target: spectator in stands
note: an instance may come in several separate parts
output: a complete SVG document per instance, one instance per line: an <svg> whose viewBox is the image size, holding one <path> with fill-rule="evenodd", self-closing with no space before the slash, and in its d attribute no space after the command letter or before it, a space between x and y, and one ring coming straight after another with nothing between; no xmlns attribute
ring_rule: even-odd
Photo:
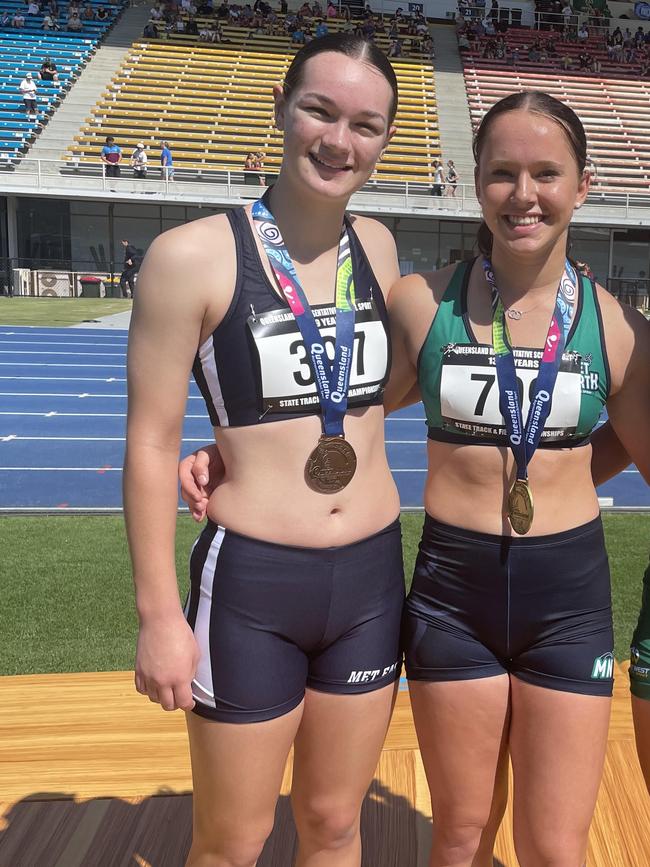
<svg viewBox="0 0 650 867"><path fill-rule="evenodd" d="M41 15L41 9L39 3L35 0L29 0L27 8L27 15Z"/></svg>
<svg viewBox="0 0 650 867"><path fill-rule="evenodd" d="M121 148L116 144L113 136L107 136L105 140L105 144L102 149L100 155L100 159L105 167L105 176L114 178L120 177L120 164L122 157Z"/></svg>
<svg viewBox="0 0 650 867"><path fill-rule="evenodd" d="M190 14L187 19L185 32L189 35L198 35L198 26L196 20L192 14Z"/></svg>
<svg viewBox="0 0 650 867"><path fill-rule="evenodd" d="M57 31L61 29L55 17L48 11L43 18L42 24L42 28L44 31L48 31L52 30Z"/></svg>
<svg viewBox="0 0 650 867"><path fill-rule="evenodd" d="M135 179L142 179L146 178L148 160L144 142L139 142L132 153L130 160L130 164L133 169Z"/></svg>
<svg viewBox="0 0 650 867"><path fill-rule="evenodd" d="M584 22L579 28L577 32L577 36L578 42L586 42L589 38L589 30Z"/></svg>
<svg viewBox="0 0 650 867"><path fill-rule="evenodd" d="M444 189L444 178L442 164L441 160L434 160L433 165L434 174L431 192L432 195L438 197L442 197Z"/></svg>
<svg viewBox="0 0 650 867"><path fill-rule="evenodd" d="M20 29L24 27L25 23L25 18L18 9L14 14L11 20L11 27L16 29Z"/></svg>
<svg viewBox="0 0 650 867"><path fill-rule="evenodd" d="M150 16L153 21L158 21L163 19L163 9L160 3L151 9Z"/></svg>
<svg viewBox="0 0 650 867"><path fill-rule="evenodd" d="M199 41L204 42L213 42L213 30L208 24L204 24L198 33Z"/></svg>
<svg viewBox="0 0 650 867"><path fill-rule="evenodd" d="M455 198L455 193L460 177L455 167L453 160L448 160L445 180L446 182L445 195Z"/></svg>
<svg viewBox="0 0 650 867"><path fill-rule="evenodd" d="M435 58L434 42L432 37L429 35L423 39L422 46L422 53L428 57L432 60L436 59Z"/></svg>
<svg viewBox="0 0 650 867"><path fill-rule="evenodd" d="M602 65L600 59L596 56L592 56L592 62L590 70L596 75L600 75L602 70Z"/></svg>
<svg viewBox="0 0 650 867"><path fill-rule="evenodd" d="M121 293L123 297L134 297L135 283L135 276L139 268L140 260L137 248L130 244L128 240L124 239L121 242L124 248L124 267L120 277L120 283Z"/></svg>
<svg viewBox="0 0 650 867"><path fill-rule="evenodd" d="M491 0L491 4L489 12L489 18L491 18L495 26L499 18L499 5L498 0Z"/></svg>
<svg viewBox="0 0 650 867"><path fill-rule="evenodd" d="M329 1L327 6L327 10L326 14L327 18L334 18L338 17L338 11L336 5L330 0Z"/></svg>
<svg viewBox="0 0 650 867"><path fill-rule="evenodd" d="M101 21L105 21L108 19L109 15L108 11L102 6L100 6L97 11L97 20Z"/></svg>
<svg viewBox="0 0 650 867"><path fill-rule="evenodd" d="M458 48L459 52L465 52L471 49L471 45L466 33L463 32L458 35ZM389 51L389 56L391 56L390 53Z"/></svg>
<svg viewBox="0 0 650 867"><path fill-rule="evenodd" d="M566 52L563 56L561 60L562 68L566 71L573 69L573 58L570 53Z"/></svg>
<svg viewBox="0 0 650 867"><path fill-rule="evenodd" d="M315 31L315 38L319 38L328 34L328 29L327 24L323 20L319 20L317 24Z"/></svg>
<svg viewBox="0 0 650 867"><path fill-rule="evenodd" d="M161 166L161 173L163 180L172 181L174 177L173 157L169 145L168 141L162 141L161 146L160 162Z"/></svg>
<svg viewBox="0 0 650 867"><path fill-rule="evenodd" d="M403 54L402 43L399 38L394 38L391 42L388 49L387 54L388 57L401 57ZM460 48L460 38L459 40L459 50ZM468 45L469 48L469 42Z"/></svg>
<svg viewBox="0 0 650 867"><path fill-rule="evenodd" d="M85 5L83 9L82 16L81 16L84 21L91 21L95 20L95 13L92 4L88 2Z"/></svg>
<svg viewBox="0 0 650 867"><path fill-rule="evenodd" d="M483 59L495 59L496 55L496 43L494 39L490 38L485 41L483 52Z"/></svg>
<svg viewBox="0 0 650 867"><path fill-rule="evenodd" d="M258 172L259 186L266 186L266 177L264 171L264 165L265 153L260 151L255 153L254 158L254 169Z"/></svg>
<svg viewBox="0 0 650 867"><path fill-rule="evenodd" d="M150 20L145 26L143 32L143 38L148 39L155 39L159 38L159 32L155 22Z"/></svg>
<svg viewBox="0 0 650 867"><path fill-rule="evenodd" d="M35 116L37 112L37 86L32 76L32 72L27 72L19 85L19 90L22 96L25 111L28 116Z"/></svg>
<svg viewBox="0 0 650 867"><path fill-rule="evenodd" d="M67 29L73 32L80 32L83 28L83 24L77 12L73 11L72 15L68 18Z"/></svg>
<svg viewBox="0 0 650 867"><path fill-rule="evenodd" d="M186 28L185 23L181 16L177 14L173 23L173 29L178 33L185 33Z"/></svg>
<svg viewBox="0 0 650 867"><path fill-rule="evenodd" d="M44 81L58 82L58 73L56 64L52 61L50 57L46 56L41 66L39 73L39 78Z"/></svg>
<svg viewBox="0 0 650 867"><path fill-rule="evenodd" d="M306 41L305 36L305 32L302 27L298 27L291 35L291 40L292 44L299 45L305 44Z"/></svg>
<svg viewBox="0 0 650 867"><path fill-rule="evenodd" d="M540 63L541 55L537 41L530 46L528 53L528 61L535 63Z"/></svg>
<svg viewBox="0 0 650 867"><path fill-rule="evenodd" d="M9 12L5 10L0 16L0 27L6 27L10 26L11 20L11 16Z"/></svg>

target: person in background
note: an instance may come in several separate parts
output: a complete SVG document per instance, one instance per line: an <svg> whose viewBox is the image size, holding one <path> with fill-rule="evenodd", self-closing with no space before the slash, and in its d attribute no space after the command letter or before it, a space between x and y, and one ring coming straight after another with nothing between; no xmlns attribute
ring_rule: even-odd
<svg viewBox="0 0 650 867"><path fill-rule="evenodd" d="M448 160L447 167L446 184L447 184L445 192L448 197L455 197L455 193L460 177L455 167L453 160Z"/></svg>
<svg viewBox="0 0 650 867"><path fill-rule="evenodd" d="M25 110L28 116L35 116L37 112L37 102L36 98L37 86L33 79L31 72L27 72L19 85L19 89L22 96Z"/></svg>
<svg viewBox="0 0 650 867"><path fill-rule="evenodd" d="M46 56L41 66L39 73L39 78L44 81L49 81L58 82L58 74L56 65L49 56Z"/></svg>
<svg viewBox="0 0 650 867"><path fill-rule="evenodd" d="M116 144L113 136L107 136L103 147L100 154L101 161L105 166L105 177L118 178L121 173L119 163L121 162L122 156L121 148Z"/></svg>
<svg viewBox="0 0 650 867"><path fill-rule="evenodd" d="M144 142L139 142L131 155L130 164L133 169L135 178L140 179L146 178L147 166L148 161Z"/></svg>
<svg viewBox="0 0 650 867"><path fill-rule="evenodd" d="M172 181L174 177L173 157L169 145L168 141L163 141L161 145L161 154L160 156L161 172L163 179L167 181Z"/></svg>
<svg viewBox="0 0 650 867"><path fill-rule="evenodd" d="M121 241L124 248L124 267L120 277L120 285L122 297L134 297L135 283L135 276L139 267L139 255L136 247L130 244L126 238Z"/></svg>

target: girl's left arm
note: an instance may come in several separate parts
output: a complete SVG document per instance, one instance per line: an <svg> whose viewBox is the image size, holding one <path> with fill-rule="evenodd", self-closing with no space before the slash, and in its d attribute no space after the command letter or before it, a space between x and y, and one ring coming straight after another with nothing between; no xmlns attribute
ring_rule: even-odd
<svg viewBox="0 0 650 867"><path fill-rule="evenodd" d="M606 326L606 332L612 384L610 397L607 408L612 427L624 449L635 464L648 484L650 484L650 324L644 316L631 308L616 303L618 308Z"/></svg>

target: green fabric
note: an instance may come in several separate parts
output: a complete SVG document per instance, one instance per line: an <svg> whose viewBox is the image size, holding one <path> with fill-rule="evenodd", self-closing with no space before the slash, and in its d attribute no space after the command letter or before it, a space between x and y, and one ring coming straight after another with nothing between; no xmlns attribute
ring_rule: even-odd
<svg viewBox="0 0 650 867"><path fill-rule="evenodd" d="M632 640L630 651L630 666L629 671L631 692L636 696L643 699L650 700L650 564L644 576L641 608L637 625Z"/></svg>
<svg viewBox="0 0 650 867"><path fill-rule="evenodd" d="M440 387L444 347L450 344L468 345L473 344L464 323L462 291L464 279L473 262L463 262L458 264L448 285L420 352L418 363L418 378L429 428L439 429L443 427L441 412ZM576 313L578 319L564 352L574 351L581 356L582 394L579 417L575 438L582 439L588 436L598 420L609 393L609 377L602 337L595 289L587 278L581 277L581 305ZM467 435L468 444L475 438Z"/></svg>

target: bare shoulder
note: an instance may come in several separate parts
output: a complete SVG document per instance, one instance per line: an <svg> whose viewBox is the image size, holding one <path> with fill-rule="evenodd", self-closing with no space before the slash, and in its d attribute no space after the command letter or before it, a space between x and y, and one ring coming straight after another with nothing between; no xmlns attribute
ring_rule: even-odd
<svg viewBox="0 0 650 867"><path fill-rule="evenodd" d="M174 275L180 270L185 271L185 279L193 279L196 275L197 270L202 268L223 267L223 256L234 255L235 250L234 239L226 215L221 214L194 221L171 229L163 233L156 238L149 249L143 263L143 269L155 267L164 269L169 275ZM191 264L191 272L186 271Z"/></svg>
<svg viewBox="0 0 650 867"><path fill-rule="evenodd" d="M399 277L399 268L396 245L391 231L382 223L375 219L350 214L350 221L363 247L375 275L385 296L388 296L392 286Z"/></svg>
<svg viewBox="0 0 650 867"><path fill-rule="evenodd" d="M388 227L380 221L376 219L363 216L350 214L349 217L352 225L365 247L366 242L371 244L375 243L390 244L395 248L395 242L392 234Z"/></svg>
<svg viewBox="0 0 650 867"><path fill-rule="evenodd" d="M436 271L413 273L400 278L393 286L389 301L391 310L398 312L402 309L407 310L415 304L419 306L427 303L436 309L446 290L457 265L452 265Z"/></svg>
<svg viewBox="0 0 650 867"><path fill-rule="evenodd" d="M388 310L393 332L396 337L401 336L412 358L416 357L428 333L437 311L439 304L454 271L455 265L433 272L414 273L401 278L392 288L388 301Z"/></svg>
<svg viewBox="0 0 650 867"><path fill-rule="evenodd" d="M650 370L650 323L643 314L630 306L619 302L603 286L597 285L597 293L602 315L604 335L612 377L612 387L614 391L618 389L626 377L637 368L644 367Z"/></svg>
<svg viewBox="0 0 650 867"><path fill-rule="evenodd" d="M138 277L137 297L139 309L155 307L157 314L171 316L186 312L202 311L201 316L214 309L213 318L219 320L232 299L236 277L236 254L234 238L226 215L215 215L173 228L158 236L149 248Z"/></svg>

